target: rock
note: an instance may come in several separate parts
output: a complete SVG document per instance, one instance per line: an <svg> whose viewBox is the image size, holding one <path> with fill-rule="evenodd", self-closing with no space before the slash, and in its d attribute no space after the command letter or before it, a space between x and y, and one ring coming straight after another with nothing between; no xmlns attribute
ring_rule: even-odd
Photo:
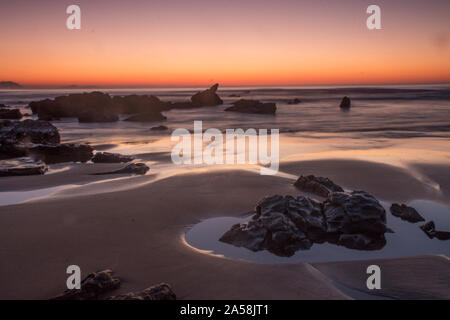
<svg viewBox="0 0 450 320"><path fill-rule="evenodd" d="M297 98L294 98L296 99L290 100L289 99L288 104L291 105L296 105L301 103L301 100Z"/></svg>
<svg viewBox="0 0 450 320"><path fill-rule="evenodd" d="M351 101L349 97L345 96L341 102L340 107L342 109L347 110L351 108Z"/></svg>
<svg viewBox="0 0 450 320"><path fill-rule="evenodd" d="M1 108L0 111L0 119L20 119L23 117L19 109L7 109Z"/></svg>
<svg viewBox="0 0 450 320"><path fill-rule="evenodd" d="M176 300L176 296L172 289L170 285L165 283L163 283L150 287L140 292L134 293L133 292L125 294L110 297L108 300L152 300L156 301L167 300Z"/></svg>
<svg viewBox="0 0 450 320"><path fill-rule="evenodd" d="M58 144L60 141L60 136L57 128L47 121L31 120L28 120L21 121L0 121L0 143L5 144L33 143L34 144Z"/></svg>
<svg viewBox="0 0 450 320"><path fill-rule="evenodd" d="M86 162L90 160L93 156L93 149L91 146L84 144L59 144L57 145L40 145L30 148L30 155L33 157L41 160L48 164L51 164L67 162Z"/></svg>
<svg viewBox="0 0 450 320"><path fill-rule="evenodd" d="M400 204L393 204L390 208L390 212L395 216L409 222L414 223L420 222L425 220L417 211L417 210L404 204L398 205Z"/></svg>
<svg viewBox="0 0 450 320"><path fill-rule="evenodd" d="M126 96L115 96L112 98L116 108L117 112L123 114L132 114L152 112L155 113L163 111L168 110L170 105L169 103L163 102L158 98L152 95L130 95Z"/></svg>
<svg viewBox="0 0 450 320"><path fill-rule="evenodd" d="M172 102L170 103L169 104L169 109L189 109L198 108L198 106L191 102Z"/></svg>
<svg viewBox="0 0 450 320"><path fill-rule="evenodd" d="M148 113L143 113L135 115L132 116L126 119L124 120L126 121L139 122L153 122L166 120L167 118L164 116L159 112L146 112Z"/></svg>
<svg viewBox="0 0 450 320"><path fill-rule="evenodd" d="M354 191L350 193L338 192L331 193L323 205L323 212L328 226L327 231L334 233L357 234L383 234L387 231L386 222L386 214L385 210L379 202L371 195L363 191Z"/></svg>
<svg viewBox="0 0 450 320"><path fill-rule="evenodd" d="M345 192L340 186L335 184L334 182L327 178L319 177L315 177L313 174L308 176L300 176L298 180L293 185L302 191L318 195L322 197L328 197L329 194L333 192Z"/></svg>
<svg viewBox="0 0 450 320"><path fill-rule="evenodd" d="M337 192L330 193L328 199L323 203L301 196L297 197L276 195L265 198L257 204L254 215L247 223L235 225L221 237L220 241L240 247L244 247L253 251L267 250L279 256L292 256L297 250L307 250L315 243L322 243L327 242L347 247L351 249L366 250L379 250L387 243L383 234L387 231L385 210L375 198L363 191L356 191L351 193Z"/></svg>
<svg viewBox="0 0 450 320"><path fill-rule="evenodd" d="M431 221L426 223L420 227L430 239L436 238L440 240L450 240L450 232L438 231L435 229L435 225L433 221Z"/></svg>
<svg viewBox="0 0 450 320"><path fill-rule="evenodd" d="M74 117L78 118L80 122L113 122L118 120L117 107L111 97L107 94L100 92L93 92L89 93L80 93L57 97L53 100L47 99L30 103L29 106L34 114L38 114L39 119L48 120L53 120L65 117Z"/></svg>
<svg viewBox="0 0 450 320"><path fill-rule="evenodd" d="M276 113L276 103L263 103L259 101L255 100L251 100L241 99L241 100L234 102L232 107L225 108L225 111L232 112L250 113L261 114L272 114L272 115Z"/></svg>
<svg viewBox="0 0 450 320"><path fill-rule="evenodd" d="M168 130L168 127L163 125L158 126L154 127L153 127L149 130L154 131L164 131Z"/></svg>
<svg viewBox="0 0 450 320"><path fill-rule="evenodd" d="M40 161L35 161L29 158L15 158L17 159L5 160L0 161L0 177L11 176L16 176L37 175L43 175L48 169L44 163Z"/></svg>
<svg viewBox="0 0 450 320"><path fill-rule="evenodd" d="M90 160L95 163L124 163L129 162L134 160L134 157L130 156L123 155L115 153L103 152L99 152L95 154L95 156Z"/></svg>
<svg viewBox="0 0 450 320"><path fill-rule="evenodd" d="M102 173L97 173L93 175L119 174L132 174L145 175L149 169L149 167L143 163L133 163L128 165L121 169L115 171Z"/></svg>
<svg viewBox="0 0 450 320"><path fill-rule="evenodd" d="M81 283L81 288L79 289L66 290L63 294L53 299L56 300L94 300L99 298L99 296L116 289L120 286L120 279L114 276L114 272L108 269L101 271L92 273L87 276Z"/></svg>
<svg viewBox="0 0 450 320"><path fill-rule="evenodd" d="M21 89L22 87L21 85L15 82L9 81L1 81L0 84L0 89Z"/></svg>
<svg viewBox="0 0 450 320"><path fill-rule="evenodd" d="M219 84L215 84L210 88L204 91L196 93L196 94L191 97L191 101L196 107L213 106L219 105L223 104L223 102L216 92L218 88Z"/></svg>

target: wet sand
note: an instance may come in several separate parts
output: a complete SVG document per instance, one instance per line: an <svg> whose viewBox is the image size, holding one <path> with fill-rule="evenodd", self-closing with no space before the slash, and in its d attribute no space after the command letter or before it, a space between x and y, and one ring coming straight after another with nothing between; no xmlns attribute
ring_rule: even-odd
<svg viewBox="0 0 450 320"><path fill-rule="evenodd" d="M348 262L344 269L335 263L310 265L306 263L275 265L264 265L212 256L191 248L184 243L183 236L189 226L207 218L225 216L238 216L253 209L256 202L266 195L277 194L298 194L290 180L280 177L263 176L242 170L182 174L123 191L77 196L55 197L16 205L0 207L0 299L46 299L65 291L66 267L72 264L80 265L83 275L100 269L111 268L122 278L122 286L117 292L137 291L161 282L169 282L180 299L349 299L332 284L332 279L357 289L365 284L366 275L362 262ZM401 201L416 198L428 198L446 202L442 194L410 177L406 171L388 166L358 161L333 161L329 160L286 164L281 167L286 172L328 176L347 188L361 189ZM436 276L437 272L449 275L450 261L424 256L416 266L421 272L420 278L406 272L402 279L385 281L386 293L391 294L398 287L404 288L400 297L415 298L423 288L433 288L431 295L438 298L448 298L448 281ZM72 183L84 175L71 170L42 177L28 177L0 180L2 191L26 187ZM394 275L410 263L416 263L418 258L387 260L387 269ZM442 180L448 179L448 172L441 172Z"/></svg>

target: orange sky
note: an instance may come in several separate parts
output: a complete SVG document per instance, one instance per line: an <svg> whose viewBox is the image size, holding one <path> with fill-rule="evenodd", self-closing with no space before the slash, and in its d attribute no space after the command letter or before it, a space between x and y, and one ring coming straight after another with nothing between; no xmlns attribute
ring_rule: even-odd
<svg viewBox="0 0 450 320"><path fill-rule="evenodd" d="M0 25L2 44L0 52L0 81L14 81L26 85L98 85L102 86L197 85L219 82L223 85L406 83L431 82L450 82L450 0L415 1L379 1L343 0L339 1L249 0L208 1L204 0L159 0L103 1L97 0L81 1L19 0L0 3ZM66 7L71 4L79 4L82 11L82 31L70 31L65 28ZM369 31L366 27L366 9L369 4L379 4L382 9L383 30Z"/></svg>

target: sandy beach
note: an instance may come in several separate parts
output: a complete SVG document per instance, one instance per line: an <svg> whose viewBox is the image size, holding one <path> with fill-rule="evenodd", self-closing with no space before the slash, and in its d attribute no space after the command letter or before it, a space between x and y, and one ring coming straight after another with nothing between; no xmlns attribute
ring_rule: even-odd
<svg viewBox="0 0 450 320"><path fill-rule="evenodd" d="M258 200L267 195L276 194L299 194L289 178L273 176L261 176L256 173L240 170L187 173L133 187L127 190L89 195L78 195L69 189L46 198L15 205L0 207L0 284L0 299L47 299L65 291L66 267L71 264L78 264L84 274L111 267L120 277L123 285L117 292L123 293L140 290L157 283L166 282L171 284L179 299L351 299L333 284L333 280L364 293L366 274L363 266L374 263L382 264L383 272L383 290L378 293L386 297L406 299L427 298L449 299L450 261L446 258L435 256L412 257L365 262L357 261L328 263L260 264L217 256L197 250L184 242L184 233L193 225L204 219L223 216L240 216L251 211ZM282 164L280 170L294 174L314 174L328 176L345 188L362 188L385 200L406 201L420 197L448 204L448 167L426 167L427 172L433 172L442 189L438 192L414 178L405 170L382 164L350 160L320 160ZM38 184L42 187L88 181L94 165L81 165L72 170L45 176L2 178L2 190L16 190L30 188ZM147 176L134 178L152 180Z"/></svg>

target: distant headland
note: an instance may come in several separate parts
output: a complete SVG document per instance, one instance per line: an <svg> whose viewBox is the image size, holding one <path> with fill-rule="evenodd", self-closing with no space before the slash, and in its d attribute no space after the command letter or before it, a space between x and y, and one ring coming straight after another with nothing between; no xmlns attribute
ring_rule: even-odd
<svg viewBox="0 0 450 320"><path fill-rule="evenodd" d="M19 84L15 82L9 81L0 81L0 89L19 89L23 87Z"/></svg>

